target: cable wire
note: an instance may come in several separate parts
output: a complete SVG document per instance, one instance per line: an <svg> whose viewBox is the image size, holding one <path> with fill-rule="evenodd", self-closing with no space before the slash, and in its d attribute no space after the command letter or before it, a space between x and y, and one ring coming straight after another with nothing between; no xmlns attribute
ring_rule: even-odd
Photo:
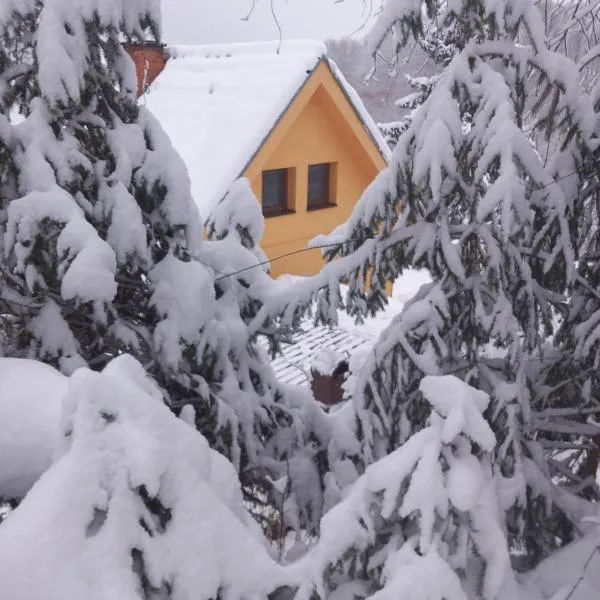
<svg viewBox="0 0 600 600"><path fill-rule="evenodd" d="M311 246L288 252L283 254L228 273L224 273L219 277L215 279L216 283L238 275L252 269L259 268L285 258L306 252L318 249L323 249L341 246L352 242L363 243L371 239L377 239L373 237L357 238L351 238L338 242L334 242L318 245ZM547 184L540 185L537 189L542 189L572 176L580 173L581 169L577 169L555 179Z"/></svg>

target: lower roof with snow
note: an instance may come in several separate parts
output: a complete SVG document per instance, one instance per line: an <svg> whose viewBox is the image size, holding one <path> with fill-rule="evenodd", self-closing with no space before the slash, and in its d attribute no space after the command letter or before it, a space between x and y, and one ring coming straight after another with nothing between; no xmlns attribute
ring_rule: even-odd
<svg viewBox="0 0 600 600"><path fill-rule="evenodd" d="M375 346L376 337L365 332L349 331L339 327L330 328L326 326L314 327L308 319L303 323L301 331L295 335L292 343L283 345L281 352L277 357L272 360L272 365L278 381L285 383L306 386L310 386L311 370L316 367L315 363L323 353L332 353L341 360L348 360L354 355L360 353L361 357ZM267 345L266 341L261 339L261 342L266 350Z"/></svg>
<svg viewBox="0 0 600 600"><path fill-rule="evenodd" d="M302 39L298 41L268 42L201 46L174 46L167 50L169 58L164 69L152 84L142 100L160 121L188 168L192 182L192 194L203 217L207 217L211 209L225 194L233 182L242 175L256 153L318 65L326 61L373 141L386 159L389 155L389 150L375 123L368 113L357 94L345 80L335 65L327 60L325 44Z"/></svg>

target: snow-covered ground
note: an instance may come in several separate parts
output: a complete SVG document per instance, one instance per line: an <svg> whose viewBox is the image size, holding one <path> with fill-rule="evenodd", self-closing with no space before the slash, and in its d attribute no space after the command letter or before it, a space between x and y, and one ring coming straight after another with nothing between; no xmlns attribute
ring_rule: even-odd
<svg viewBox="0 0 600 600"><path fill-rule="evenodd" d="M67 390L68 379L49 366L33 360L0 358L0 498L8 499L21 498L50 466L60 435L61 401Z"/></svg>

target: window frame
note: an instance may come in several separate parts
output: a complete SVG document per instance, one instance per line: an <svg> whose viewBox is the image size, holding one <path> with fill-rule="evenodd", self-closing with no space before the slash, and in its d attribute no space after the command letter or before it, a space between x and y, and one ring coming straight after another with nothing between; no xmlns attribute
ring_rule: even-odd
<svg viewBox="0 0 600 600"><path fill-rule="evenodd" d="M335 191L336 189L336 163L332 162L308 164L307 179L307 211L311 211L334 207L337 206ZM311 201L310 194L310 187L311 170L315 168L321 168L326 166L326 177L325 186L327 190L327 195L325 199Z"/></svg>
<svg viewBox="0 0 600 600"><path fill-rule="evenodd" d="M261 204L263 216L269 217L293 213L292 203L293 195L293 169L285 167L284 168L266 169L261 172ZM284 193L283 201L273 205L266 206L264 202L265 194L265 176L274 173L283 173L284 185L283 187Z"/></svg>

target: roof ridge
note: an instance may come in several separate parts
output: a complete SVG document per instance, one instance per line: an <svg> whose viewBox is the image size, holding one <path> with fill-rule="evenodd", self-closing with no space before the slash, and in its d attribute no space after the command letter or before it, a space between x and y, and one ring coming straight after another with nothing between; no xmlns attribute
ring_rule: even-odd
<svg viewBox="0 0 600 600"><path fill-rule="evenodd" d="M180 45L170 45L166 47L171 59L190 59L197 58L206 59L245 55L246 56L272 54L288 55L299 53L309 53L317 58L326 56L327 52L326 45L321 41L309 39L289 39L291 40L273 41L243 42L237 42L222 44Z"/></svg>

